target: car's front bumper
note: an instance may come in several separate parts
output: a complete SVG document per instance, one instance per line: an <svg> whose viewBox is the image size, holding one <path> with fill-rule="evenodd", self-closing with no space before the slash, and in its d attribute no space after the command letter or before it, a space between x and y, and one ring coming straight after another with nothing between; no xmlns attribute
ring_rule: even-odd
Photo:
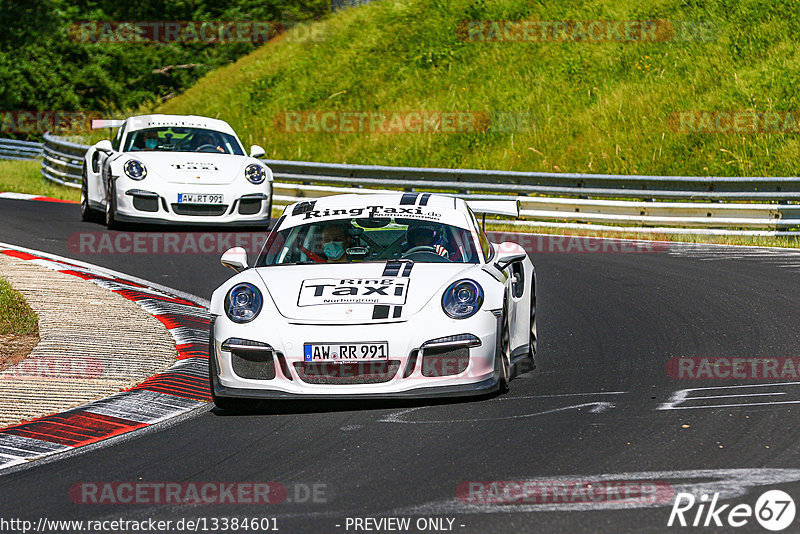
<svg viewBox="0 0 800 534"><path fill-rule="evenodd" d="M235 226L258 226L270 222L272 207L272 184L268 182L264 184L232 187L216 185L159 183L157 187L153 187L152 183L137 182L124 178L116 178L115 219L120 222L155 224L210 226L218 225ZM178 195L187 194L223 194L223 204L183 204L178 202Z"/></svg>
<svg viewBox="0 0 800 534"><path fill-rule="evenodd" d="M346 394L341 392L331 393L288 393L283 391L271 389L246 389L222 386L218 381L216 367L212 358L211 386L216 397L262 400L317 400L334 398L344 400L371 399L404 399L479 396L490 394L499 390L499 381L493 376L480 382L473 383L426 387L420 387L409 390L378 393L374 392L370 393L355 392Z"/></svg>
<svg viewBox="0 0 800 534"><path fill-rule="evenodd" d="M210 345L212 385L216 397L263 399L322 398L399 398L452 397L488 394L498 389L498 378L495 373L494 359L497 349L497 317L487 310L478 316L464 321L446 320L433 332L429 318L422 315L403 322L361 325L319 325L282 324L279 328L233 324L225 316L216 318ZM314 364L304 361L303 344L326 342L347 343L374 341L387 341L389 348L388 364L384 366L380 363L346 364ZM266 360L271 358L273 378L261 379L240 376L235 370L234 351L222 350L222 343L231 338L247 339L269 344L273 351L264 351ZM479 347L461 348L457 355L442 348L437 351L424 344L432 339L466 333L473 334L482 341Z"/></svg>

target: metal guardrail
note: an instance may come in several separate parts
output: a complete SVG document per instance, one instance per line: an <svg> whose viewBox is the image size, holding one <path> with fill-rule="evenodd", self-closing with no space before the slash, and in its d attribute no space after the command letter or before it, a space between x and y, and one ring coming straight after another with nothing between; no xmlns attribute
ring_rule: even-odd
<svg viewBox="0 0 800 534"><path fill-rule="evenodd" d="M367 188L414 190L437 190L471 198L515 199L520 201L523 220L515 223L522 226L543 226L575 228L582 222L584 227L602 230L671 233L678 227L689 227L681 233L703 233L754 234L765 233L800 234L788 229L800 227L800 206L789 203L800 199L800 179L793 177L678 177L583 174L393 167L264 160L272 169L276 180L282 182L280 189L291 193L282 197L287 202L306 197L322 196L343 191L357 192ZM606 226L612 224L627 226Z"/></svg>
<svg viewBox="0 0 800 534"><path fill-rule="evenodd" d="M42 166L41 172L46 179L69 187L80 188L81 184L83 158L90 146L70 142L59 137L46 133L44 139Z"/></svg>
<svg viewBox="0 0 800 534"><path fill-rule="evenodd" d="M275 205L287 204L302 199L347 192L362 193L367 191L428 190L444 192L471 199L514 199L520 201L522 221L505 221L517 226L577 228L611 231L745 235L800 235L800 204L791 203L800 199L800 179L792 177L669 177L500 171L373 166L273 160L263 160L274 172ZM42 166L42 174L49 180L73 187L80 187L83 154L88 148L45 133Z"/></svg>
<svg viewBox="0 0 800 534"><path fill-rule="evenodd" d="M0 139L0 159L13 160L25 160L34 159L42 155L43 145L42 143L24 141L9 139Z"/></svg>

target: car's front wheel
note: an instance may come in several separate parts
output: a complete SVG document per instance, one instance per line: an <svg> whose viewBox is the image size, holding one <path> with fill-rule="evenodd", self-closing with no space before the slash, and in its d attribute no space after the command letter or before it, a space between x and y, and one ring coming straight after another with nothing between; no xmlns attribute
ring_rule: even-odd
<svg viewBox="0 0 800 534"><path fill-rule="evenodd" d="M118 227L118 224L116 220L116 192L114 182L110 180L107 190L105 210L105 222L108 229L114 229Z"/></svg>
<svg viewBox="0 0 800 534"><path fill-rule="evenodd" d="M508 322L507 307L504 302L504 306L501 319L501 323L498 334L498 341L496 345L495 364L495 373L498 383L498 389L500 393L506 393L509 389L509 384L511 377L510 352L510 338Z"/></svg>
<svg viewBox="0 0 800 534"><path fill-rule="evenodd" d="M536 355L538 338L536 314L536 296L534 292L531 296L531 308L529 348L528 358L531 370L535 369L535 359Z"/></svg>

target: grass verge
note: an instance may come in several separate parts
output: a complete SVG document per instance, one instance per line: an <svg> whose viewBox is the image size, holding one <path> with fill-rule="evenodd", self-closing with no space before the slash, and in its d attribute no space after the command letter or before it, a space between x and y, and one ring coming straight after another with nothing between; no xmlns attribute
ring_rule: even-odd
<svg viewBox="0 0 800 534"><path fill-rule="evenodd" d="M50 182L44 179L41 173L41 160L0 160L0 192L9 192L33 194L55 198L63 200L79 201L80 195L79 189L75 189Z"/></svg>
<svg viewBox="0 0 800 534"><path fill-rule="evenodd" d="M25 300L21 293L15 291L5 279L0 278L0 334L27 335L36 334L38 330L38 317Z"/></svg>
<svg viewBox="0 0 800 534"><path fill-rule="evenodd" d="M19 292L15 291L5 279L0 278L0 371L19 362L29 355L39 341L38 330L38 317Z"/></svg>

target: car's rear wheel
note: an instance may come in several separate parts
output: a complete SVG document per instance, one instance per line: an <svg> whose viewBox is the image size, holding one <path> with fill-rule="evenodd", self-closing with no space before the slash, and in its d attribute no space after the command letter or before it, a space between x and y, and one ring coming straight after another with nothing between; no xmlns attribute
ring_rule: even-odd
<svg viewBox="0 0 800 534"><path fill-rule="evenodd" d="M504 302L500 328L495 357L495 373L497 377L499 392L504 393L509 390L509 384L511 377L510 352L510 336L508 322L507 307Z"/></svg>

